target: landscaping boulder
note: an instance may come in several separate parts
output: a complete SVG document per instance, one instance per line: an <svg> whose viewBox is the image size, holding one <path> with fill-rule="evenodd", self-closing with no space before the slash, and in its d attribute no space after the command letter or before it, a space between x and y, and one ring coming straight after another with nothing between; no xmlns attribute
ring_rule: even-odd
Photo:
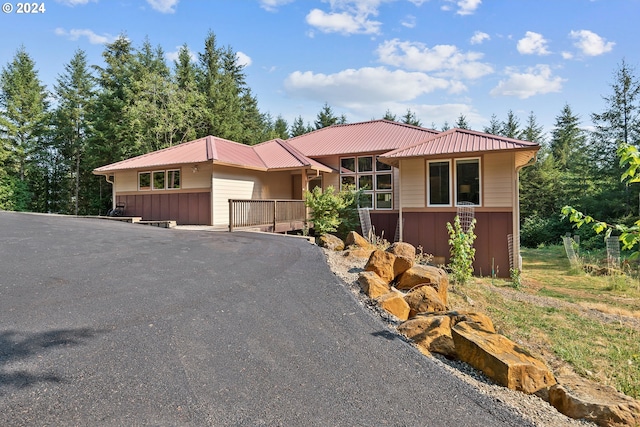
<svg viewBox="0 0 640 427"><path fill-rule="evenodd" d="M408 243L402 242L394 242L387 250L387 252L394 254L396 257L394 265L394 276L396 277L403 273L415 265L416 250L414 246Z"/></svg>
<svg viewBox="0 0 640 427"><path fill-rule="evenodd" d="M583 419L601 426L640 426L640 402L615 390L614 388L589 381L574 374L558 375L558 384L553 385L549 390L549 403L566 416L576 419Z"/></svg>
<svg viewBox="0 0 640 427"><path fill-rule="evenodd" d="M532 355L526 350L504 336L483 330L479 325L473 322L461 322L452 327L451 332L458 358L479 370L499 384L511 389L530 394L536 393L547 389L556 383L555 377L543 362Z"/></svg>
<svg viewBox="0 0 640 427"><path fill-rule="evenodd" d="M369 259L374 249L366 249L358 247L351 247L354 249L348 249L343 252L343 254L345 257L357 259ZM359 261L352 264L359 264L362 262Z"/></svg>
<svg viewBox="0 0 640 427"><path fill-rule="evenodd" d="M336 236L329 234L324 234L319 237L319 246L324 247L330 250L339 251L343 251L345 246L344 243L341 239Z"/></svg>
<svg viewBox="0 0 640 427"><path fill-rule="evenodd" d="M390 292L375 299L379 306L396 317L401 321L404 321L408 319L409 312L410 310L409 306L404 299L404 294L394 289Z"/></svg>
<svg viewBox="0 0 640 427"><path fill-rule="evenodd" d="M398 326L397 331L413 341L421 352L426 355L431 355L431 353L438 353L450 358L456 358L456 352L451 333L451 317L447 315L419 315L414 318L410 319Z"/></svg>
<svg viewBox="0 0 640 427"><path fill-rule="evenodd" d="M345 245L348 247L356 247L364 249L371 249L372 251L376 247L372 244L365 238L356 232L354 231L350 231L345 240Z"/></svg>
<svg viewBox="0 0 640 427"><path fill-rule="evenodd" d="M437 291L440 298L445 305L447 304L448 276L444 270L433 266L415 265L414 266L400 275L396 280L396 288L406 290L411 289L418 285L426 283Z"/></svg>
<svg viewBox="0 0 640 427"><path fill-rule="evenodd" d="M364 268L367 271L373 271L381 278L388 283L390 283L395 279L394 271L395 255L381 250L374 250Z"/></svg>
<svg viewBox="0 0 640 427"><path fill-rule="evenodd" d="M479 328L487 332L494 333L496 332L495 328L492 321L490 317L482 313L477 312L459 311L452 311L446 314L452 317L452 327L461 322L472 322L477 324Z"/></svg>
<svg viewBox="0 0 640 427"><path fill-rule="evenodd" d="M370 271L366 271L360 273L358 281L363 292L371 298L374 299L387 293L390 291L390 286L375 273Z"/></svg>
<svg viewBox="0 0 640 427"><path fill-rule="evenodd" d="M414 317L417 313L434 312L446 311L446 307L440 298L436 290L432 287L428 285L424 285L413 289L405 296L405 300L410 307L410 311L409 318Z"/></svg>

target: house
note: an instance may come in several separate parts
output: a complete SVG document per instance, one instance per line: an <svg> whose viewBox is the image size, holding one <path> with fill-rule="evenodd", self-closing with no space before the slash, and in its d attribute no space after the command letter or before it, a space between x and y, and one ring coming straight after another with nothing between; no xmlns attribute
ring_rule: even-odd
<svg viewBox="0 0 640 427"><path fill-rule="evenodd" d="M112 183L113 201L126 203L127 214L151 220L174 219L179 224L203 224L225 226L229 224L229 199L302 199L303 191L318 186L339 188L352 184L364 190L366 207L371 208L371 218L377 234L391 240L398 228L404 240L435 256L447 258L449 251L446 223L452 221L459 207L472 205L476 219L476 274L508 276L510 265L519 265L519 230L518 171L535 160L539 144L459 129L442 132L385 120L372 121L327 127L285 141L277 139L250 146L210 136L98 168L93 171Z"/></svg>

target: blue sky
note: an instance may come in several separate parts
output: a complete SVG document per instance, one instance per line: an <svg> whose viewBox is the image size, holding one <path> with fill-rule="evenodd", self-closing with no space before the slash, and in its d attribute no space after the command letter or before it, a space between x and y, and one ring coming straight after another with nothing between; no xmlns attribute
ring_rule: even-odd
<svg viewBox="0 0 640 427"><path fill-rule="evenodd" d="M104 45L124 33L137 48L146 39L164 49L171 64L179 47L186 43L196 58L209 31L215 32L219 46L231 46L245 66L247 81L258 100L260 111L282 116L291 124L298 115L311 124L326 101L337 115L345 114L349 123L380 118L388 110L400 117L410 108L426 127L440 128L446 120L452 125L462 113L473 129L482 130L494 113L502 121L512 109L523 123L532 110L548 134L566 102L581 118L583 127L591 126L590 114L607 108L602 97L610 94L613 75L623 59L639 73L638 24L640 0L233 0L46 0L43 13L17 14L18 2L4 3L3 10L11 5L12 12L0 14L0 66L8 64L22 44L34 60L41 79L50 89L78 47L87 53L90 63L101 65Z"/></svg>

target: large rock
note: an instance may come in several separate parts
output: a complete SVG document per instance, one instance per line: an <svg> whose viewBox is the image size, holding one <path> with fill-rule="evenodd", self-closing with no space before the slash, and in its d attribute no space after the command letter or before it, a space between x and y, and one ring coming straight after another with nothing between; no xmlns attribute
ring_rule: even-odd
<svg viewBox="0 0 640 427"><path fill-rule="evenodd" d="M345 240L346 247L358 247L364 249L371 249L372 251L376 247L372 244L365 238L356 232L354 231L350 231Z"/></svg>
<svg viewBox="0 0 640 427"><path fill-rule="evenodd" d="M397 317L400 321L404 321L408 319L410 309L408 305L404 299L404 294L394 289L390 292L375 299L380 307Z"/></svg>
<svg viewBox="0 0 640 427"><path fill-rule="evenodd" d="M583 419L594 423L600 426L640 426L640 402L615 390L611 387L591 382L574 374L558 376L558 384L552 386L549 390L549 403L566 416L576 419Z"/></svg>
<svg viewBox="0 0 640 427"><path fill-rule="evenodd" d="M447 315L430 315L428 316L417 316L405 322L398 326L398 331L405 336L413 341L421 352L426 355L431 355L431 353L438 353L454 359L457 355L451 333L451 317Z"/></svg>
<svg viewBox="0 0 640 427"><path fill-rule="evenodd" d="M366 249L358 247L353 248L355 249L347 249L343 252L343 256L351 259L358 259L358 262L353 262L354 265L357 264L361 265L361 259L369 259L374 249Z"/></svg>
<svg viewBox="0 0 640 427"><path fill-rule="evenodd" d="M499 384L514 390L521 391L525 393L532 394L548 388L557 383L555 377L542 361L536 358L527 351L504 336L483 330L479 325L473 322L461 322L452 327L451 332L458 358L479 370Z"/></svg>
<svg viewBox="0 0 640 427"><path fill-rule="evenodd" d="M339 238L333 235L329 234L324 234L319 237L319 246L324 247L330 250L339 251L344 250L344 242Z"/></svg>
<svg viewBox="0 0 640 427"><path fill-rule="evenodd" d="M384 280L388 283L390 283L395 279L394 271L395 255L381 250L374 250L372 253L364 268L367 271L373 271Z"/></svg>
<svg viewBox="0 0 640 427"><path fill-rule="evenodd" d="M437 290L439 297L446 306L447 303L448 275L444 270L433 266L415 265L414 266L400 275L396 280L396 288L406 290L411 289L418 285L425 283Z"/></svg>
<svg viewBox="0 0 640 427"><path fill-rule="evenodd" d="M479 328L487 332L494 333L496 332L494 325L490 317L482 313L477 312L461 311L452 311L446 314L452 317L452 327L461 322L469 322L476 323Z"/></svg>
<svg viewBox="0 0 640 427"><path fill-rule="evenodd" d="M416 254L416 250L414 246L408 243L404 242L394 242L386 251L393 254L397 257L394 264L394 276L396 277L403 273L409 269L414 266L415 262Z"/></svg>
<svg viewBox="0 0 640 427"><path fill-rule="evenodd" d="M360 273L358 281L363 292L371 298L374 299L387 293L390 291L390 286L375 273L370 271L366 271Z"/></svg>
<svg viewBox="0 0 640 427"><path fill-rule="evenodd" d="M445 311L446 307L440 298L436 290L432 287L428 285L424 285L413 289L405 296L405 300L409 305L411 310L409 316L410 318L419 313L432 312L438 312Z"/></svg>

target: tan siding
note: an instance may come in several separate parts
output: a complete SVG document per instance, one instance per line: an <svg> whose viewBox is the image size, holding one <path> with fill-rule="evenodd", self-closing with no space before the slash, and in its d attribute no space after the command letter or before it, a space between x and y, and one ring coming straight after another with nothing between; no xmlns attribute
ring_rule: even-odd
<svg viewBox="0 0 640 427"><path fill-rule="evenodd" d="M182 178L182 189L209 188L211 188L211 181L212 165L199 163L197 172L193 172L193 165L186 165L181 168Z"/></svg>
<svg viewBox="0 0 640 427"><path fill-rule="evenodd" d="M511 207L513 203L514 175L514 160L513 153L501 153L497 154L488 154L484 156L482 165L483 167L483 178L482 176L484 206L489 207Z"/></svg>
<svg viewBox="0 0 640 427"><path fill-rule="evenodd" d="M334 189L339 190L340 186L340 177L339 173L323 173L323 190L326 190L329 186L333 186ZM316 159L321 163L338 171L340 167L340 160L338 156L333 156L329 157L325 157Z"/></svg>
<svg viewBox="0 0 640 427"><path fill-rule="evenodd" d="M419 159L403 159L400 163L400 184L402 188L402 203L403 207L425 207L426 193L425 160L421 158Z"/></svg>
<svg viewBox="0 0 640 427"><path fill-rule="evenodd" d="M138 181L137 176L137 171L122 171L115 173L115 188L116 192L137 191Z"/></svg>
<svg viewBox="0 0 640 427"><path fill-rule="evenodd" d="M291 172L287 171L277 172L266 172L220 166L215 166L213 177L213 225L228 225L229 199L290 199L292 192L292 181Z"/></svg>

